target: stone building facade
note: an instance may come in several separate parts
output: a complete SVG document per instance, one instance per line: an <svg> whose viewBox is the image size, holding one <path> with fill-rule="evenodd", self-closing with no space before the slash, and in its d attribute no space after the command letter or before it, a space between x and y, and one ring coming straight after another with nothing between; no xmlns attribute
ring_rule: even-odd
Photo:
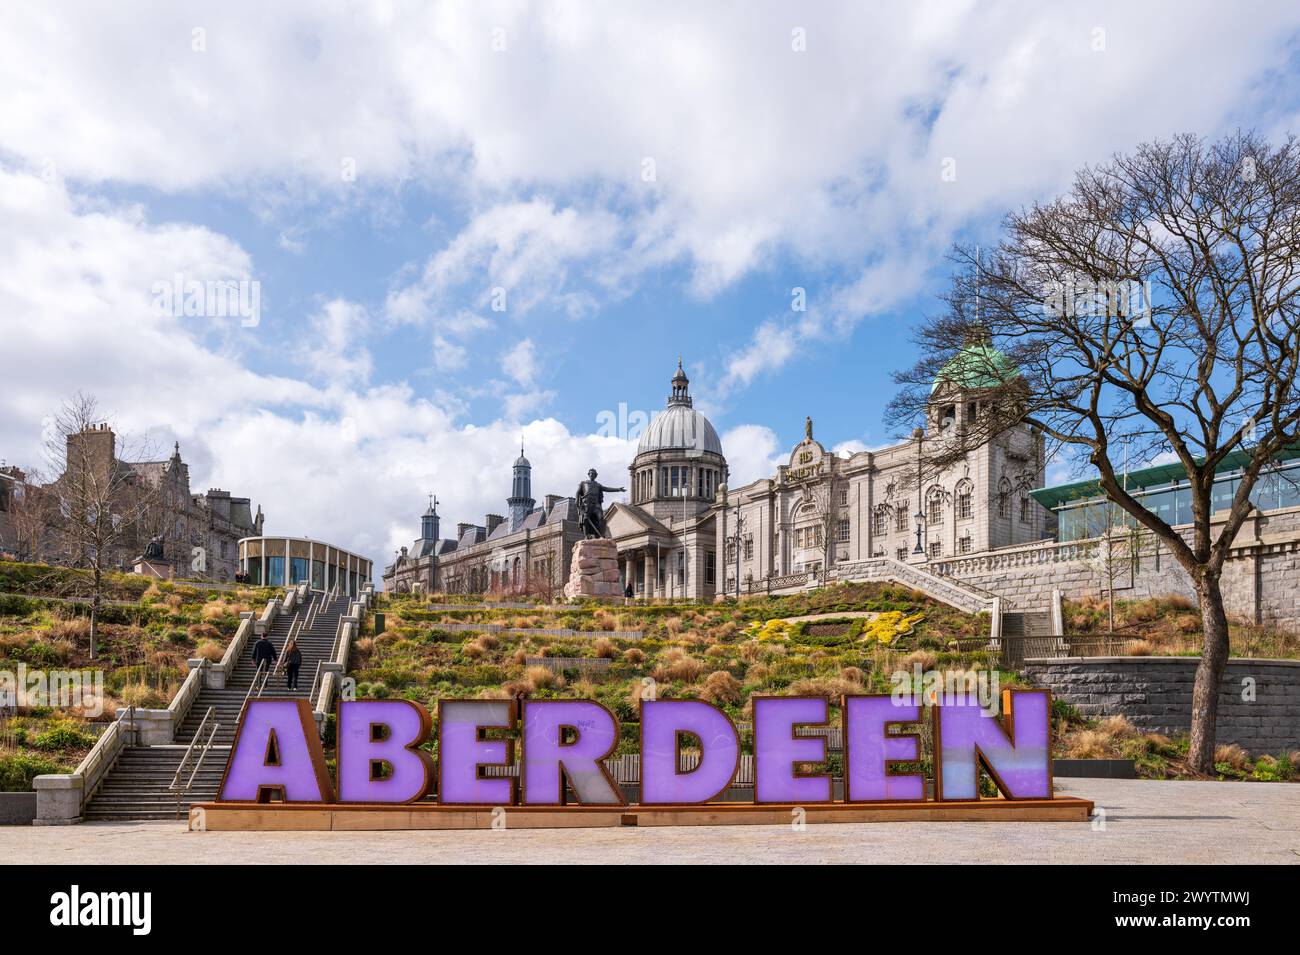
<svg viewBox="0 0 1300 955"><path fill-rule="evenodd" d="M149 462L129 462L118 459L115 433L105 424L69 436L66 460L84 466L116 470L125 494L136 488L149 502L138 523L128 528L112 560L117 568L128 571L154 539L161 545L162 555L149 560L155 571L171 576L233 583L238 565L238 543L242 538L261 534L265 518L259 506L255 513L249 498L232 496L231 492L213 487L200 494L191 492L189 468L181 456L178 442L169 459ZM51 484L42 487L28 486L17 469L6 469L3 499L11 517L2 547L12 548L14 532L12 517L18 491L44 499L49 509L57 499L57 484L71 478L66 472ZM59 550L53 526L57 524L57 514L47 513L39 547L33 557L61 562L70 558Z"/></svg>
<svg viewBox="0 0 1300 955"><path fill-rule="evenodd" d="M436 499L432 499L421 520L421 537L399 552L394 563L384 570L383 579L386 591L460 594L469 593L527 594L549 600L557 596L569 574L573 546L582 536L574 498L548 494L538 508L531 491L531 465L522 450L512 466L511 494L507 501L507 515L487 514L483 524L458 523L455 537L442 538Z"/></svg>
<svg viewBox="0 0 1300 955"><path fill-rule="evenodd" d="M1035 429L1022 425L1006 430L941 470L932 469L936 442L949 442L962 430L974 427L983 409L979 390L946 380L935 388L925 430L918 428L909 440L884 448L838 456L815 439L811 418L805 421L805 434L775 475L737 488L724 488L715 503L717 548L725 567L721 593L743 593L784 588L792 583L833 578L839 565L883 556L911 564L925 564L1039 540L1051 532L1050 515L1028 492L1042 485L1045 472L1045 441Z"/></svg>

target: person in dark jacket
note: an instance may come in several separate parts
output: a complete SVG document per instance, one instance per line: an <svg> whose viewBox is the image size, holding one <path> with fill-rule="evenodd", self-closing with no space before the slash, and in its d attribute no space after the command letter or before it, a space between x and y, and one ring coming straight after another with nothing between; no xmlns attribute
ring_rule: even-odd
<svg viewBox="0 0 1300 955"><path fill-rule="evenodd" d="M254 666L256 667L264 662L268 670L273 666L278 654L267 634L263 634L254 644L252 653Z"/></svg>
<svg viewBox="0 0 1300 955"><path fill-rule="evenodd" d="M298 690L298 676L302 661L302 655L295 640L291 640L284 649L283 661L286 668L286 688Z"/></svg>

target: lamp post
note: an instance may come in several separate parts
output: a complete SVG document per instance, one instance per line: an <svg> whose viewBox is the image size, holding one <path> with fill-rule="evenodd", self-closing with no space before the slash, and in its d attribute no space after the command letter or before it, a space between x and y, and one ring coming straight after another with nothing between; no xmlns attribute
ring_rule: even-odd
<svg viewBox="0 0 1300 955"><path fill-rule="evenodd" d="M913 436L917 444L917 510L915 515L916 527L916 544L912 554L923 556L925 552L922 543L925 518L922 501L922 442L924 431L918 426L913 432Z"/></svg>
<svg viewBox="0 0 1300 955"><path fill-rule="evenodd" d="M735 506L734 529L730 539L733 545L735 556L735 579L737 600L739 600L741 587L740 570L741 562L740 558L741 536L744 521L741 513L739 500Z"/></svg>

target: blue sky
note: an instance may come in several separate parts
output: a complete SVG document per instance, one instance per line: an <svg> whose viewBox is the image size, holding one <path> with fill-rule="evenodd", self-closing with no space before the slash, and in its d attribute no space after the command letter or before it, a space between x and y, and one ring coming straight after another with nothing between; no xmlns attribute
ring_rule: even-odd
<svg viewBox="0 0 1300 955"><path fill-rule="evenodd" d="M0 16L0 302L7 386L0 390L0 458L40 465L43 419L76 389L97 394L119 428L164 448L179 439L197 490L220 485L264 505L269 533L307 534L384 559L415 535L426 492L437 491L448 524L502 510L520 435L534 464L534 494L570 493L587 465L622 484L634 442L596 432L600 413L661 408L678 354L683 354L697 400L721 433L736 481L762 477L799 437L807 414L828 447L880 446L892 438L881 414L894 391L889 374L911 362L910 329L943 289L953 240L993 242L1005 210L1061 191L1076 167L1184 130L1212 136L1242 125L1278 139L1296 128L1298 10L1286 4L1086 4L816 4L542 4L234 4L207 9L164 4L9 6ZM150 293L179 272L188 279L257 281L261 320L159 315ZM807 311L792 311L792 289L805 289Z"/></svg>

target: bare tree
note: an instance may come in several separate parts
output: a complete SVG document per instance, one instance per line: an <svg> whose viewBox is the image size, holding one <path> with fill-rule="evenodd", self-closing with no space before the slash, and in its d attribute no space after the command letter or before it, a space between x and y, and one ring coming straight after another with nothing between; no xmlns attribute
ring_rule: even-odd
<svg viewBox="0 0 1300 955"><path fill-rule="evenodd" d="M800 515L811 515L811 524L805 524L802 516L799 523L812 529L815 546L819 548L821 563L819 581L823 585L827 582L834 555L835 533L840 513L835 478L832 474L822 481L808 481L802 489L803 496L801 502L797 505Z"/></svg>
<svg viewBox="0 0 1300 955"><path fill-rule="evenodd" d="M105 575L123 559L124 548L139 546L139 530L144 524L156 490L123 460L127 453L118 447L94 397L79 393L64 403L54 416L47 431L46 450L49 470L60 477L44 489L51 509L51 520L65 563L89 571L90 635L90 657L97 655L98 624L105 591Z"/></svg>
<svg viewBox="0 0 1300 955"><path fill-rule="evenodd" d="M1079 174L1063 196L1007 215L1002 242L989 254L960 246L954 254L959 266L943 314L927 319L916 336L924 357L898 380L904 386L892 409L910 424L930 400L929 387L978 394L978 414L953 452L961 453L1022 420L1040 428L1055 450L1081 468L1091 464L1106 495L1152 534L1190 576L1203 620L1203 649L1195 680L1189 761L1198 772L1212 772L1219 689L1230 650L1221 577L1232 543L1250 511L1256 484L1282 451L1300 440L1300 402L1294 385L1300 361L1297 242L1300 234L1300 151L1293 137L1277 147L1251 133L1237 133L1212 144L1190 135L1150 144ZM1123 485L1115 451L1129 440L1139 461L1170 450L1187 472L1191 525L1182 533L1148 509ZM1215 472L1231 456L1240 469L1232 499L1216 524L1212 494Z"/></svg>

